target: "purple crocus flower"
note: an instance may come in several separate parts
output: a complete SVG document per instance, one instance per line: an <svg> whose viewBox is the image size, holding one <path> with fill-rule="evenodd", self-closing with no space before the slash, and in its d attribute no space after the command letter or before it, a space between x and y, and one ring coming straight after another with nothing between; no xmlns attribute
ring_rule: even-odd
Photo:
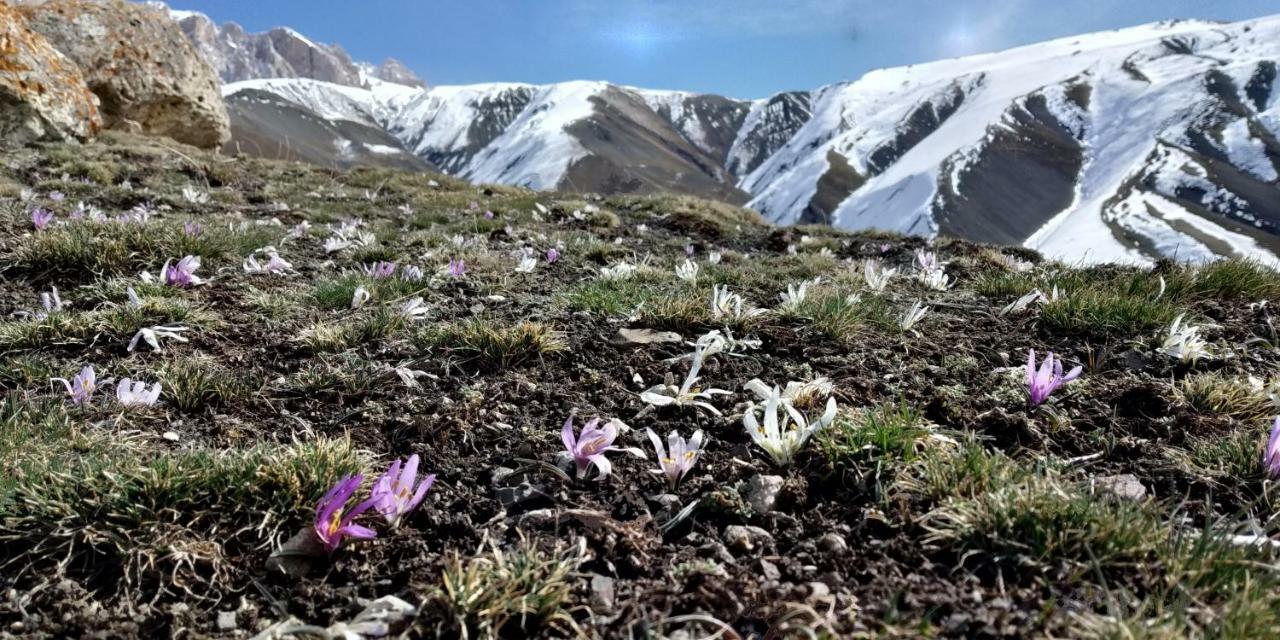
<svg viewBox="0 0 1280 640"><path fill-rule="evenodd" d="M889 243L881 243L878 248L881 254L888 253L892 247Z"/></svg>
<svg viewBox="0 0 1280 640"><path fill-rule="evenodd" d="M91 400L96 387L96 375L92 365L87 365L69 381L64 378L54 378L50 380L62 382L70 396L71 401L74 405L81 406L88 404Z"/></svg>
<svg viewBox="0 0 1280 640"><path fill-rule="evenodd" d="M167 260L161 271L161 277L164 283L172 286L185 287L200 284L204 281L194 273L201 267L201 260L198 256L188 255L181 259L174 266Z"/></svg>
<svg viewBox="0 0 1280 640"><path fill-rule="evenodd" d="M557 262L560 258L560 252L554 247L547 250L546 255L546 260L549 264L553 264Z"/></svg>
<svg viewBox="0 0 1280 640"><path fill-rule="evenodd" d="M53 191L48 194L49 200L56 202L62 202L65 198L65 194L59 191Z"/></svg>
<svg viewBox="0 0 1280 640"><path fill-rule="evenodd" d="M476 201L471 201L468 205L468 209L473 210L475 210L479 208L479 203Z"/></svg>
<svg viewBox="0 0 1280 640"><path fill-rule="evenodd" d="M453 277L458 278L462 277L466 275L466 265L464 260L460 259L451 259L448 265L448 274Z"/></svg>
<svg viewBox="0 0 1280 640"><path fill-rule="evenodd" d="M693 256L695 252L695 248L693 244L686 244L684 249L685 249L686 256Z"/></svg>
<svg viewBox="0 0 1280 640"><path fill-rule="evenodd" d="M1263 454L1263 463L1264 469L1268 476L1273 480L1280 480L1280 417L1276 417L1269 439Z"/></svg>
<svg viewBox="0 0 1280 640"><path fill-rule="evenodd" d="M391 277L395 272L397 265L395 262L379 261L371 265L364 265L363 269L366 275L374 279L386 279Z"/></svg>
<svg viewBox="0 0 1280 640"><path fill-rule="evenodd" d="M415 489L414 485L419 465L419 455L410 455L402 470L401 460L397 458L390 466L389 470L375 482L371 495L375 501L374 508L385 517L388 523L393 527L397 526L400 518L415 509L422 501L436 478L435 474L426 475Z"/></svg>
<svg viewBox="0 0 1280 640"><path fill-rule="evenodd" d="M189 237L195 237L202 234L203 228L201 224L193 221L184 222L183 229L183 234Z"/></svg>
<svg viewBox="0 0 1280 640"><path fill-rule="evenodd" d="M598 480L602 480L612 472L612 465L606 457L607 452L618 451L627 451L643 457L643 453L632 449L613 446L618 434L617 427L612 420L600 427L600 418L594 418L584 425L579 435L575 438L572 415L565 422L562 429L562 440L567 451L575 460L578 478L583 478L590 466L594 465L599 471Z"/></svg>
<svg viewBox="0 0 1280 640"><path fill-rule="evenodd" d="M703 442L703 432L699 430L695 431L691 438L687 441L674 430L668 435L668 443L665 448L660 438L652 429L647 429L648 436L653 444L658 458L659 468L652 472L666 476L669 487L674 490L680 481L692 468L696 463L701 453Z"/></svg>
<svg viewBox="0 0 1280 640"><path fill-rule="evenodd" d="M39 207L31 210L31 219L34 227L37 231L41 231L45 229L53 222L55 215L53 211Z"/></svg>
<svg viewBox="0 0 1280 640"><path fill-rule="evenodd" d="M1051 351L1037 370L1035 352L1033 348L1029 353L1026 374L1030 402L1032 406L1038 406L1047 400L1050 394L1065 384L1078 378L1083 367L1077 366L1064 376L1061 360L1057 359Z"/></svg>
<svg viewBox="0 0 1280 640"><path fill-rule="evenodd" d="M373 506L376 501L372 498L360 503L350 510L344 513L344 507L363 482L363 475L358 474L346 476L342 479L321 498L316 507L315 533L324 546L326 551L331 554L338 549L344 537L360 539L371 539L376 537L376 532L366 527L352 523L354 519Z"/></svg>
<svg viewBox="0 0 1280 640"><path fill-rule="evenodd" d="M483 215L483 217L487 220L492 220L496 217L495 216L494 212L490 210L486 210Z"/></svg>

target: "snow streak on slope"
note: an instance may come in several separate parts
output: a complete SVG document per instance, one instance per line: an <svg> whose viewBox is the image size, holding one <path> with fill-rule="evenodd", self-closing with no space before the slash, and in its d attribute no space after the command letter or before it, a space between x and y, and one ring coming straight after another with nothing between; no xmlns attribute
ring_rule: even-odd
<svg viewBox="0 0 1280 640"><path fill-rule="evenodd" d="M477 154L463 174L468 179L479 182L495 182L529 187L535 189L554 189L571 164L585 154L585 149L564 130L568 125L591 116L593 109L590 98L605 88L606 84L597 82L571 82L541 87L534 91L529 103L516 119L488 146Z"/></svg>
<svg viewBox="0 0 1280 640"><path fill-rule="evenodd" d="M1223 255L1269 256L1280 248L1280 16L1230 24L1176 21L1066 38L995 53L872 72L855 81L748 102L711 95L576 82L552 85L492 84L421 89L387 84L361 73L362 88L293 80L235 84L275 93L325 116L381 126L415 154L457 177L549 189L570 186L605 191L678 190L736 201L750 194L750 205L778 223L828 223L849 229L878 228L916 234L951 234L976 240L1029 246L1071 260L1143 262L1164 255L1196 260Z"/></svg>
<svg viewBox="0 0 1280 640"><path fill-rule="evenodd" d="M777 153L743 179L741 185L755 196L751 204L777 222L794 222L815 195L820 178L831 169L828 153L840 154L865 181L832 212L832 224L850 228L875 227L917 233L936 229L939 181L946 169L962 173L1021 99L1047 88L1087 84L1088 110L1056 109L1063 103L1048 101L1063 128L1083 133L1084 169L1077 179L1077 199L1025 242L1054 255L1078 257L1087 249L1091 260L1143 260L1141 243L1120 233L1106 205L1144 164L1159 139L1183 139L1206 101L1205 74L1214 68L1248 78L1245 67L1280 56L1280 19L1272 18L1234 25L1193 22L1164 23L1048 42L993 54L872 72L854 83L824 88L813 99L813 118ZM1243 165L1264 181L1274 181L1261 142L1243 144L1240 138L1249 136L1247 124L1227 129L1225 144ZM1232 252L1252 254L1256 244L1229 243ZM1172 246L1169 238L1146 238L1164 247ZM1137 233L1142 236L1153 232L1150 223ZM1133 210L1127 216L1147 215Z"/></svg>

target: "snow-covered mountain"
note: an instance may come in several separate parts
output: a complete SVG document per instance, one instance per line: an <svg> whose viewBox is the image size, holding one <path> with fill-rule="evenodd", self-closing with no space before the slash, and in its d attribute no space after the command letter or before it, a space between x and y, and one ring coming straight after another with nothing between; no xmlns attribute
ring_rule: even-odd
<svg viewBox="0 0 1280 640"><path fill-rule="evenodd" d="M500 84L414 88L365 77L360 88L300 79L227 84L228 100L249 89L268 92L331 121L349 121L382 128L408 151L449 173L475 181L605 192L677 191L747 203L778 223L827 223L850 229L877 228L1029 246L1055 256L1087 260L1207 259L1217 255L1249 255L1272 259L1280 250L1280 93L1276 78L1280 57L1280 15L1232 24L1180 20L1067 38L995 53L870 72L856 81L752 101L583 81L550 85Z"/></svg>

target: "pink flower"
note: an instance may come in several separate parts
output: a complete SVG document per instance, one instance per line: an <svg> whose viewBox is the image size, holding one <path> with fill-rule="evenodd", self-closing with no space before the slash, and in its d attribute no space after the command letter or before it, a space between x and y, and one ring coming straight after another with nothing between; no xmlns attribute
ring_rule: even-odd
<svg viewBox="0 0 1280 640"><path fill-rule="evenodd" d="M605 457L607 453L615 451L625 451L644 458L644 453L635 449L612 446L618 435L616 423L611 421L600 427L600 418L594 418L585 424L580 434L575 438L572 415L563 424L562 439L567 452L573 457L576 465L578 478L583 478L590 466L594 465L599 471L598 480L602 480L612 472L611 462Z"/></svg>
<svg viewBox="0 0 1280 640"><path fill-rule="evenodd" d="M554 264L560 259L561 253L554 247L547 250L546 255L546 261L550 264Z"/></svg>
<svg viewBox="0 0 1280 640"><path fill-rule="evenodd" d="M53 211L38 207L31 211L31 218L34 228L38 231L44 230L53 222L55 215Z"/></svg>
<svg viewBox="0 0 1280 640"><path fill-rule="evenodd" d="M201 267L201 259L197 256L187 255L172 266L167 260L161 271L161 278L165 284L178 287L186 287L203 283L203 279L195 275L195 271Z"/></svg>
<svg viewBox="0 0 1280 640"><path fill-rule="evenodd" d="M326 493L317 504L314 530L327 552L331 554L338 549L344 537L359 539L371 539L376 537L376 532L366 527L353 523L354 519L373 506L376 500L372 498L358 504L352 509L344 514L343 510L349 500L363 482L363 476L357 474L345 477Z"/></svg>
<svg viewBox="0 0 1280 640"><path fill-rule="evenodd" d="M658 458L659 468L652 472L665 475L669 486L673 491L680 481L692 468L700 457L704 438L702 430L696 430L688 442L674 430L668 434L668 443L665 448L660 438L652 429L647 429L648 436L653 444Z"/></svg>
<svg viewBox="0 0 1280 640"><path fill-rule="evenodd" d="M414 485L419 465L419 456L415 454L409 457L402 470L400 458L394 461L387 472L375 483L371 495L375 501L374 508L383 515L391 526L397 526L401 517L414 510L422 501L436 478L435 474L426 475L415 489Z"/></svg>
<svg viewBox="0 0 1280 640"><path fill-rule="evenodd" d="M62 382L74 405L81 406L89 403L96 388L96 375L92 365L87 365L69 381L64 378L54 378L50 380Z"/></svg>
<svg viewBox="0 0 1280 640"><path fill-rule="evenodd" d="M1264 469L1269 477L1273 480L1280 480L1280 417L1276 417L1270 436L1263 454L1263 463Z"/></svg>
<svg viewBox="0 0 1280 640"><path fill-rule="evenodd" d="M1026 376L1031 406L1038 406L1047 400L1051 393L1067 383L1078 378L1083 367L1077 366L1064 376L1061 361L1050 352L1037 370L1035 352L1033 348L1029 353L1028 362L1026 368Z"/></svg>
<svg viewBox="0 0 1280 640"><path fill-rule="evenodd" d="M391 277L395 272L397 265L395 262L380 261L370 265L363 265L363 270L366 275L373 279L386 279Z"/></svg>
<svg viewBox="0 0 1280 640"><path fill-rule="evenodd" d="M449 275L453 277L458 278L465 276L467 271L465 261L461 259L450 259L447 270Z"/></svg>

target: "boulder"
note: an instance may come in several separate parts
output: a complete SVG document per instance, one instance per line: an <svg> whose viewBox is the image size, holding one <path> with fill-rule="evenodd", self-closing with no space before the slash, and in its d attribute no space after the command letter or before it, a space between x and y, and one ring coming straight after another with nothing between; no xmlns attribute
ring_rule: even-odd
<svg viewBox="0 0 1280 640"><path fill-rule="evenodd" d="M168 136L180 142L215 149L230 139L230 127L216 75L191 45L179 27L161 9L117 0L51 0L21 7L31 29L46 37L60 52L78 64L90 89L99 97L104 124L107 128L140 131L147 134Z"/></svg>
<svg viewBox="0 0 1280 640"><path fill-rule="evenodd" d="M76 64L65 57L45 38L29 29L25 20L16 9L0 1L0 139L22 143L34 140L86 139L102 128L97 99L89 89Z"/></svg>

